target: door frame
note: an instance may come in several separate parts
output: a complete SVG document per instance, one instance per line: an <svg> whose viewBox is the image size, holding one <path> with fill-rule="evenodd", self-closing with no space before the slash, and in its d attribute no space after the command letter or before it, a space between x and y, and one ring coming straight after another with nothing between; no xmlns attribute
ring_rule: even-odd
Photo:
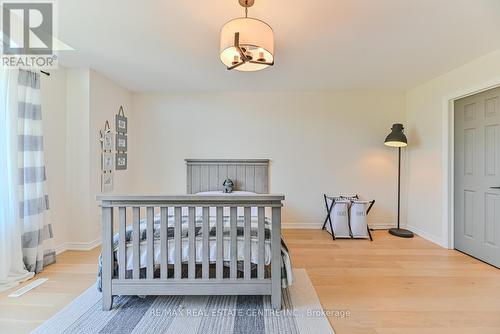
<svg viewBox="0 0 500 334"><path fill-rule="evenodd" d="M500 87L500 77L488 82L470 87L456 92L445 97L442 102L443 131L442 135L443 143L442 157L443 169L443 173L442 177L443 183L443 221L445 241L445 248L454 249L454 192L455 188L454 179L454 150L455 146L454 139L455 112L454 107L454 102L459 99L486 91L492 89Z"/></svg>

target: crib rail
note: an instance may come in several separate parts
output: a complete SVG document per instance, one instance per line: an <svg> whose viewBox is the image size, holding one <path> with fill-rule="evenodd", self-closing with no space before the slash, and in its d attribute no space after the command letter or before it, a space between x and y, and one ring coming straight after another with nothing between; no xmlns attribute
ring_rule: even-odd
<svg viewBox="0 0 500 334"><path fill-rule="evenodd" d="M103 309L111 310L113 295L271 295L272 307L281 308L281 209L284 195L276 195L258 194L256 195L221 196L198 195L164 196L104 195L96 196L102 211L102 274ZM265 208L271 208L271 277L265 277L264 263L265 259ZM251 276L251 228L252 208L257 208L257 218L258 260L256 277ZM238 255L237 250L237 230L238 208L243 208L243 277L238 279L237 270ZM160 278L154 278L154 221L155 211L160 213ZM145 213L146 223L146 278L140 278L140 228L141 212ZM223 228L224 208L229 208L229 277L224 277L223 272L224 251ZM168 275L168 258L169 242L167 232L169 208L173 208L174 235L173 240L175 257L173 267L173 277ZM131 278L126 278L127 249L126 244L127 212L131 212L133 268ZM189 254L187 262L187 277L182 276L182 222L183 210L187 212L188 227L187 232ZM201 277L196 277L196 248L195 223L198 215L201 220L202 237L201 244L202 250ZM215 275L209 276L210 261L209 246L210 241L209 232L211 215L215 220L215 235L216 250ZM118 230L118 274L113 276L113 248L114 222ZM210 214L210 208L215 208L215 216ZM201 208L201 215L196 214L196 208Z"/></svg>

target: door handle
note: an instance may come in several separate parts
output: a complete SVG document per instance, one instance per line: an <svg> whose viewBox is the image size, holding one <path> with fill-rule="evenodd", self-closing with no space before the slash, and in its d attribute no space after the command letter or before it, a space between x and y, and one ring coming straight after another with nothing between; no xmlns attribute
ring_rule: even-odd
<svg viewBox="0 0 500 334"><path fill-rule="evenodd" d="M492 186L494 187L489 187L492 189L500 189L500 186Z"/></svg>

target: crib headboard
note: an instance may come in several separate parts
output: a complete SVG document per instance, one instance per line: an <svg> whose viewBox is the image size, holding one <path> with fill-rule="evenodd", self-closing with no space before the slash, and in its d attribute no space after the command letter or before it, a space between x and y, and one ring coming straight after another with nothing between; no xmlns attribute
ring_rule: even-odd
<svg viewBox="0 0 500 334"><path fill-rule="evenodd" d="M234 190L245 191L250 191L262 194L267 194L269 190L268 185L268 179L269 159L185 159L187 168L187 194L192 194L204 191L218 191L223 189L223 181L228 178L232 180L235 184Z"/></svg>

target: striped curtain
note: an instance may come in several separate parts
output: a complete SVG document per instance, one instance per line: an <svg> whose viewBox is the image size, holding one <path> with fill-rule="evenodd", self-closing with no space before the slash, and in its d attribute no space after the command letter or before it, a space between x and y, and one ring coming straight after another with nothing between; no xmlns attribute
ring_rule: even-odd
<svg viewBox="0 0 500 334"><path fill-rule="evenodd" d="M18 81L18 136L19 195L20 206L19 215L23 227L22 242L23 260L27 270L38 274L45 266L55 262L55 253L52 226L50 222L49 211L49 202L46 187L46 179L44 153L40 91L40 74L25 70L19 70Z"/></svg>

